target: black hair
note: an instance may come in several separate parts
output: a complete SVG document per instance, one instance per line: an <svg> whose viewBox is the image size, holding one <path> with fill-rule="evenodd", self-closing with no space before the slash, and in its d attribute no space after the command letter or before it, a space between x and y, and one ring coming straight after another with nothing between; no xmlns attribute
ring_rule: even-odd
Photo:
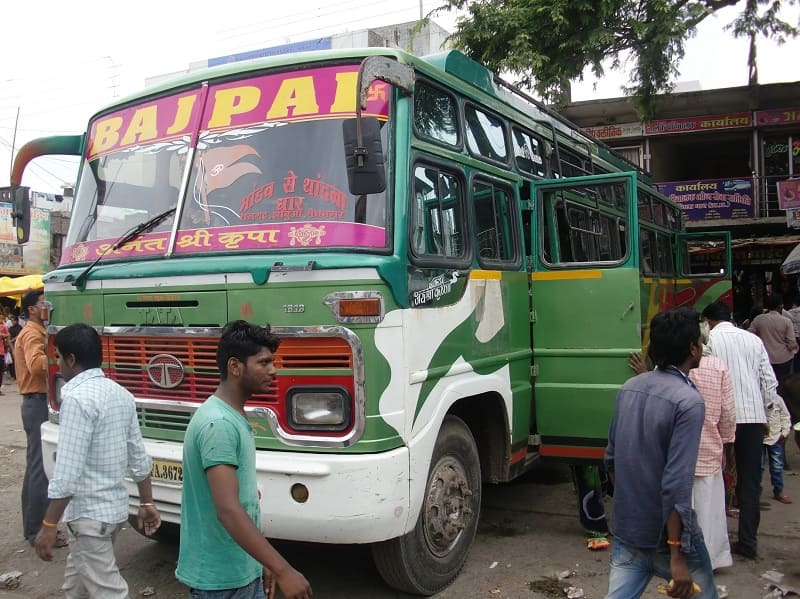
<svg viewBox="0 0 800 599"><path fill-rule="evenodd" d="M21 304L21 309L26 318L29 316L29 308L34 307L37 303L40 297L44 294L44 290L38 289L40 290L31 290L25 293L22 299Z"/></svg>
<svg viewBox="0 0 800 599"><path fill-rule="evenodd" d="M227 323L223 328L217 351L216 358L221 380L226 380L228 374L227 367L229 359L233 357L244 363L251 356L258 354L262 349L267 348L273 353L277 351L280 341L279 337L271 332L271 326L262 327L243 320L236 320Z"/></svg>
<svg viewBox="0 0 800 599"><path fill-rule="evenodd" d="M76 323L59 330L54 339L55 345L60 355L65 358L70 355L74 355L76 361L83 369L98 368L102 365L102 348L100 336L94 328L84 323Z"/></svg>
<svg viewBox="0 0 800 599"><path fill-rule="evenodd" d="M783 300L782 296L776 294L769 296L765 299L765 307L769 310L781 310L783 307Z"/></svg>
<svg viewBox="0 0 800 599"><path fill-rule="evenodd" d="M730 307L722 301L716 301L706 306L702 312L702 317L712 321L717 321L726 322L730 321L731 313Z"/></svg>
<svg viewBox="0 0 800 599"><path fill-rule="evenodd" d="M700 317L696 311L689 308L677 308L660 313L653 317L650 323L650 336L649 355L654 364L660 368L664 368L668 366L681 366L690 355L691 345L696 345L700 343L700 329L699 325Z"/></svg>

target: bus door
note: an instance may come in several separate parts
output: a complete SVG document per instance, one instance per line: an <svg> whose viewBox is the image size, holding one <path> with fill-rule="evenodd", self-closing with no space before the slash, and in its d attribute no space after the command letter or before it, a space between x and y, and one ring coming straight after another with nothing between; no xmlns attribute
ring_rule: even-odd
<svg viewBox="0 0 800 599"><path fill-rule="evenodd" d="M636 196L636 173L622 173L533 182L532 189L535 216L532 220L531 279L533 333L533 375L535 379L535 429L539 436L540 455L572 459L602 459L618 387L632 374L627 364L629 353L640 348L640 281L638 259Z"/></svg>
<svg viewBox="0 0 800 599"><path fill-rule="evenodd" d="M729 231L718 232L685 232L676 234L676 246L678 250L678 274L675 285L675 307L682 306L692 307L700 313L708 304L718 301L723 301L733 310L731 239Z"/></svg>

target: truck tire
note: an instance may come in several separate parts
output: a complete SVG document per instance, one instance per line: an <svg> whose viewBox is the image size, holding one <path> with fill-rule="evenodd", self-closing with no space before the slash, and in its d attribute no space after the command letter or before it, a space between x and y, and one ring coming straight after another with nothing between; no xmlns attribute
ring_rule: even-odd
<svg viewBox="0 0 800 599"><path fill-rule="evenodd" d="M470 430L460 418L447 415L438 435L431 461L422 507L414 529L405 535L372 545L372 554L377 569L387 584L400 591L427 596L435 594L453 581L466 561L477 529L481 500L481 475L478 451Z"/></svg>

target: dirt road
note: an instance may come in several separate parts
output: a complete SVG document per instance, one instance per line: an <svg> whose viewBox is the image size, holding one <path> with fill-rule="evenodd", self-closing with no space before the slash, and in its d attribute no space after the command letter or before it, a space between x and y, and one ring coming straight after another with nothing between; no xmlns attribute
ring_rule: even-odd
<svg viewBox="0 0 800 599"><path fill-rule="evenodd" d="M511 484L485 487L480 529L466 567L454 584L436 597L440 599L551 599L565 596L562 588L572 585L583 589L587 599L602 599L607 588L608 552L587 552L574 510L575 498L566 468L560 465L540 469ZM22 537L20 519L20 485L24 468L25 438L20 419L20 398L12 381L0 398L0 531L0 574L15 570L23 572L19 589L0 592L0 599L42 599L60 597L60 587L67 550L59 550L53 563L41 562ZM758 561L735 559L735 565L719 574L717 583L726 586L732 599L759 599L766 593L761 573L773 569L785 574L783 582L800 590L800 476L800 454L793 445L788 456L796 470L786 474L786 492L798 501L790 506L771 501L767 477L763 502ZM373 566L368 548L360 546L337 546L283 542L275 544L312 583L317 599L394 599L408 596L386 589ZM132 530L124 530L118 538L117 557L134 599L144 596L143 591L155 591L153 597L168 599L187 597L188 592L173 577L178 547L148 541ZM551 577L566 570L576 574L558 584ZM644 597L658 597L652 584ZM737 522L728 520L732 533Z"/></svg>

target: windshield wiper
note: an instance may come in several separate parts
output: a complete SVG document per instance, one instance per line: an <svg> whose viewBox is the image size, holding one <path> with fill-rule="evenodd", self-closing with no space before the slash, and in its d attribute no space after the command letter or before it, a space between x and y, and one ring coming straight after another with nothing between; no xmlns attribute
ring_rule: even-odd
<svg viewBox="0 0 800 599"><path fill-rule="evenodd" d="M80 273L73 283L73 286L83 289L89 274L93 269L104 257L108 252L119 249L123 245L128 242L151 230L175 212L176 208L174 207L137 225L126 232L122 236L109 246L88 266Z"/></svg>

